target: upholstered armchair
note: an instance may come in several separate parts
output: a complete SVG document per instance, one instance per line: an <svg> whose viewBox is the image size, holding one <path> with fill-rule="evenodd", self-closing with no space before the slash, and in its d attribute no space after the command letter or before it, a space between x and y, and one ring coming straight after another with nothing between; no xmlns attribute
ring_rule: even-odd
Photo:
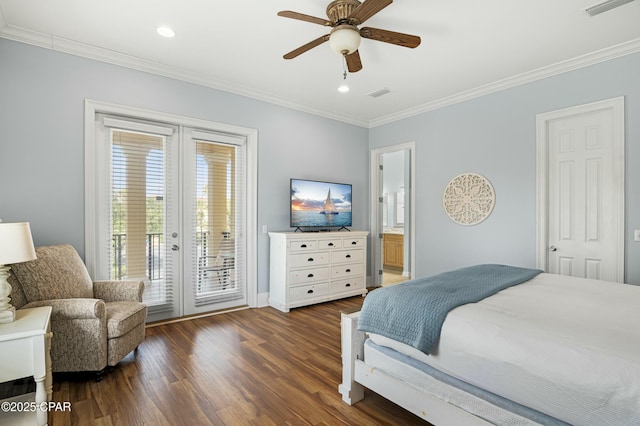
<svg viewBox="0 0 640 426"><path fill-rule="evenodd" d="M17 309L44 306L52 306L51 326L53 335L51 347L52 371L59 372L95 371L100 373L108 366L114 366L143 341L145 334L146 305L141 303L144 286L143 282L125 281L92 281L81 258L71 245L36 247L37 260L11 265L12 275L9 280L12 287L12 303Z"/></svg>

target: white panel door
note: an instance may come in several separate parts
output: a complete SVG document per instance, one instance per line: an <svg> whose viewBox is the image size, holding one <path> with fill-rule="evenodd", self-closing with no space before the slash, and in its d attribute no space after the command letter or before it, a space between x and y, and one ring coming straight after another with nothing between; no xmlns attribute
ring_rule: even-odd
<svg viewBox="0 0 640 426"><path fill-rule="evenodd" d="M621 213L619 208L620 194L618 162L615 140L615 116L612 107L552 119L547 122L548 158L548 272L566 275L613 281L621 280L618 268L620 237Z"/></svg>

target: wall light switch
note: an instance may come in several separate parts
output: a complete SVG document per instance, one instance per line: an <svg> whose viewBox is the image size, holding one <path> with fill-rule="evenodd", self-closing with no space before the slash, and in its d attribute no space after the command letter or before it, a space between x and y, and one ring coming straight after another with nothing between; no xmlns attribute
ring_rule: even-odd
<svg viewBox="0 0 640 426"><path fill-rule="evenodd" d="M639 242L640 242L640 230L636 229L634 232L634 241Z"/></svg>

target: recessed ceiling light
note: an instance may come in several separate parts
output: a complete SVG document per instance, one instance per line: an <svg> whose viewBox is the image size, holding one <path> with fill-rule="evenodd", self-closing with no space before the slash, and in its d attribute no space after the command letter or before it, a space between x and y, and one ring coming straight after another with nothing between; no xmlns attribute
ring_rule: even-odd
<svg viewBox="0 0 640 426"><path fill-rule="evenodd" d="M165 26L161 26L157 28L157 33L162 36L164 37L171 38L175 36L175 31L169 27Z"/></svg>
<svg viewBox="0 0 640 426"><path fill-rule="evenodd" d="M349 92L350 88L345 84L342 85L338 87L338 89L339 92L344 93Z"/></svg>

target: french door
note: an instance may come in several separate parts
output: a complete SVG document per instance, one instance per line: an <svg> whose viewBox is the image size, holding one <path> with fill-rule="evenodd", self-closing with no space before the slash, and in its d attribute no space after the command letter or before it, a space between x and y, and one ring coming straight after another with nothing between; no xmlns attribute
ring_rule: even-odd
<svg viewBox="0 0 640 426"><path fill-rule="evenodd" d="M185 268L184 309L186 315L247 304L246 283L246 256L244 239L247 224L245 200L246 174L246 147L244 138L186 128L184 132L185 146L185 186L184 191L186 195L184 232L188 242L183 253Z"/></svg>
<svg viewBox="0 0 640 426"><path fill-rule="evenodd" d="M149 307L148 322L247 305L247 204L247 150L246 137L201 130L183 125L102 114L95 114L96 169L94 173L96 178L95 242L94 275L96 279L125 280L143 280L145 284L143 300Z"/></svg>

